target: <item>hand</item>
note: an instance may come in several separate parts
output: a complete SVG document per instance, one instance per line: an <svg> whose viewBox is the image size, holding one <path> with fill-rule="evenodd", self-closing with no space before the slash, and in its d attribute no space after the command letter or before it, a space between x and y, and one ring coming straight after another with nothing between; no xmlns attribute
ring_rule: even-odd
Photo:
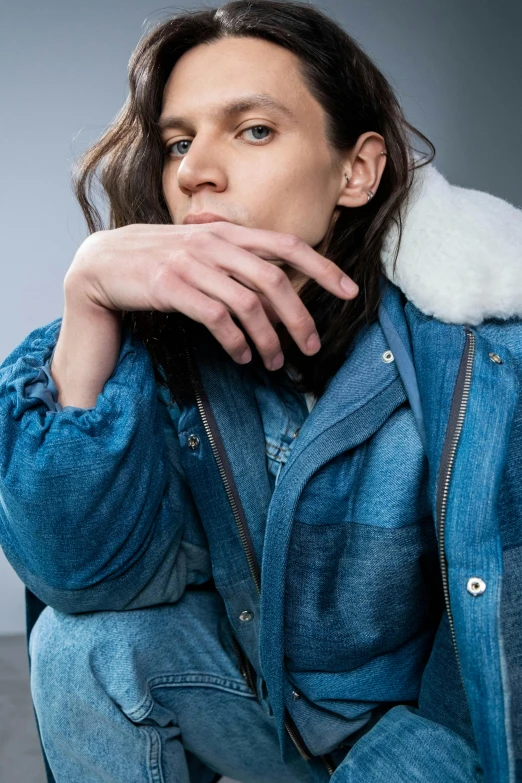
<svg viewBox="0 0 522 783"><path fill-rule="evenodd" d="M352 299L358 294L358 286L348 277L348 291L341 287L341 278L346 277L338 266L318 253L296 235L242 226L224 221L210 223L185 225L135 224L116 229L96 232L86 239L80 247L66 276L65 288L82 286L83 294L93 302L109 310L180 312L205 325L235 361L245 363L251 359L251 352L243 332L234 322L232 316L237 317L251 337L268 369L279 369L284 361L278 336L271 322L281 320L302 352L312 355L320 349L319 340L313 338L315 323L280 265L287 265L314 279L327 290L341 298Z"/></svg>

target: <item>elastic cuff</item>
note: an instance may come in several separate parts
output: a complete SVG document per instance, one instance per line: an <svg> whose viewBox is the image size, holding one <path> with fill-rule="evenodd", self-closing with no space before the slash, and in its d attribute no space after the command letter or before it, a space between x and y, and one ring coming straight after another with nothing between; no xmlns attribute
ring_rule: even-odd
<svg viewBox="0 0 522 783"><path fill-rule="evenodd" d="M56 347L56 345L46 363L38 368L38 374L35 379L24 384L24 395L27 397L40 399L50 411L60 412L64 410L93 410L93 408L83 408L75 406L65 406L65 409L58 401L58 391L50 372L50 368Z"/></svg>

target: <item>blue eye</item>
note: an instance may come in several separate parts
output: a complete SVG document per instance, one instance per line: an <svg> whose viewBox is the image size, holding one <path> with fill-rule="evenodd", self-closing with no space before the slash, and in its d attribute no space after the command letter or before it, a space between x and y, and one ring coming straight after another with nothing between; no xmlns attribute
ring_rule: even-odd
<svg viewBox="0 0 522 783"><path fill-rule="evenodd" d="M268 126L262 125L257 125L244 129L242 133L246 133L247 131L251 131L255 134L256 132L263 131L267 131L271 133L272 131ZM268 137L265 136L261 138L258 137L260 136L254 136L255 140L259 141L263 140Z"/></svg>
<svg viewBox="0 0 522 783"><path fill-rule="evenodd" d="M166 148L166 156L181 157L186 153L190 147L191 141L190 139L183 139L168 145ZM247 132L251 132L255 135L253 141L261 142L270 137L266 135L258 136L259 133L263 134L265 131L272 135L274 132L270 127L260 124L243 129L240 134L241 135Z"/></svg>
<svg viewBox="0 0 522 783"><path fill-rule="evenodd" d="M167 154L170 154L170 151L176 147L178 145L190 145L191 141L186 139L185 140L181 140L176 142L172 144L167 147ZM188 148L184 148L186 149L183 149L182 154L188 151ZM178 153L180 152L179 148L178 150L177 149Z"/></svg>

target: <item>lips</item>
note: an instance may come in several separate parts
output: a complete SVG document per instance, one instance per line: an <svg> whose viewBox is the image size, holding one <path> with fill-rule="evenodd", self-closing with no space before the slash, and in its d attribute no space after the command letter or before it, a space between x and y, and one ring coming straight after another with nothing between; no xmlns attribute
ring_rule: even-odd
<svg viewBox="0 0 522 783"><path fill-rule="evenodd" d="M183 219L183 224L197 224L215 222L220 221L231 222L227 218L208 212L193 214L189 214Z"/></svg>

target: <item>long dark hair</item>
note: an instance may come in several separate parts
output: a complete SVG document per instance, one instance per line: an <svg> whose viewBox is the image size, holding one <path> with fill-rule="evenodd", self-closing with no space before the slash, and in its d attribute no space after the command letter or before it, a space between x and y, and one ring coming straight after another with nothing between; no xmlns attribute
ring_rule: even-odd
<svg viewBox="0 0 522 783"><path fill-rule="evenodd" d="M292 354L292 363L302 375L298 388L320 396L345 359L360 329L375 320L380 299L381 247L385 235L394 222L398 230L397 257L402 231L400 208L410 192L414 170L433 161L436 147L406 120L390 84L357 42L334 21L306 3L277 0L234 0L218 7L180 13L159 22L142 37L129 62L129 97L108 131L79 159L73 177L74 189L91 232L105 228L92 197L97 182L108 200L111 229L135 223L172 223L162 192L164 153L158 123L165 84L178 58L192 47L227 37L256 37L276 43L297 55L305 83L326 112L327 140L335 154L352 149L360 135L371 130L383 135L387 152L386 165L374 199L359 208L339 208L338 216L320 252L337 264L358 284L361 293L352 301L341 300L310 278L299 291L301 299L315 321L322 343L320 351L310 358L296 349ZM146 312L123 312L122 320L149 349L157 382L171 390L171 401L185 401L193 396L182 344L185 336L195 340L202 325L180 313ZM410 132L423 140L432 151L425 159L411 146ZM245 334L253 353L252 366L259 366L261 359L249 335ZM283 381L284 367L270 375L273 379Z"/></svg>

